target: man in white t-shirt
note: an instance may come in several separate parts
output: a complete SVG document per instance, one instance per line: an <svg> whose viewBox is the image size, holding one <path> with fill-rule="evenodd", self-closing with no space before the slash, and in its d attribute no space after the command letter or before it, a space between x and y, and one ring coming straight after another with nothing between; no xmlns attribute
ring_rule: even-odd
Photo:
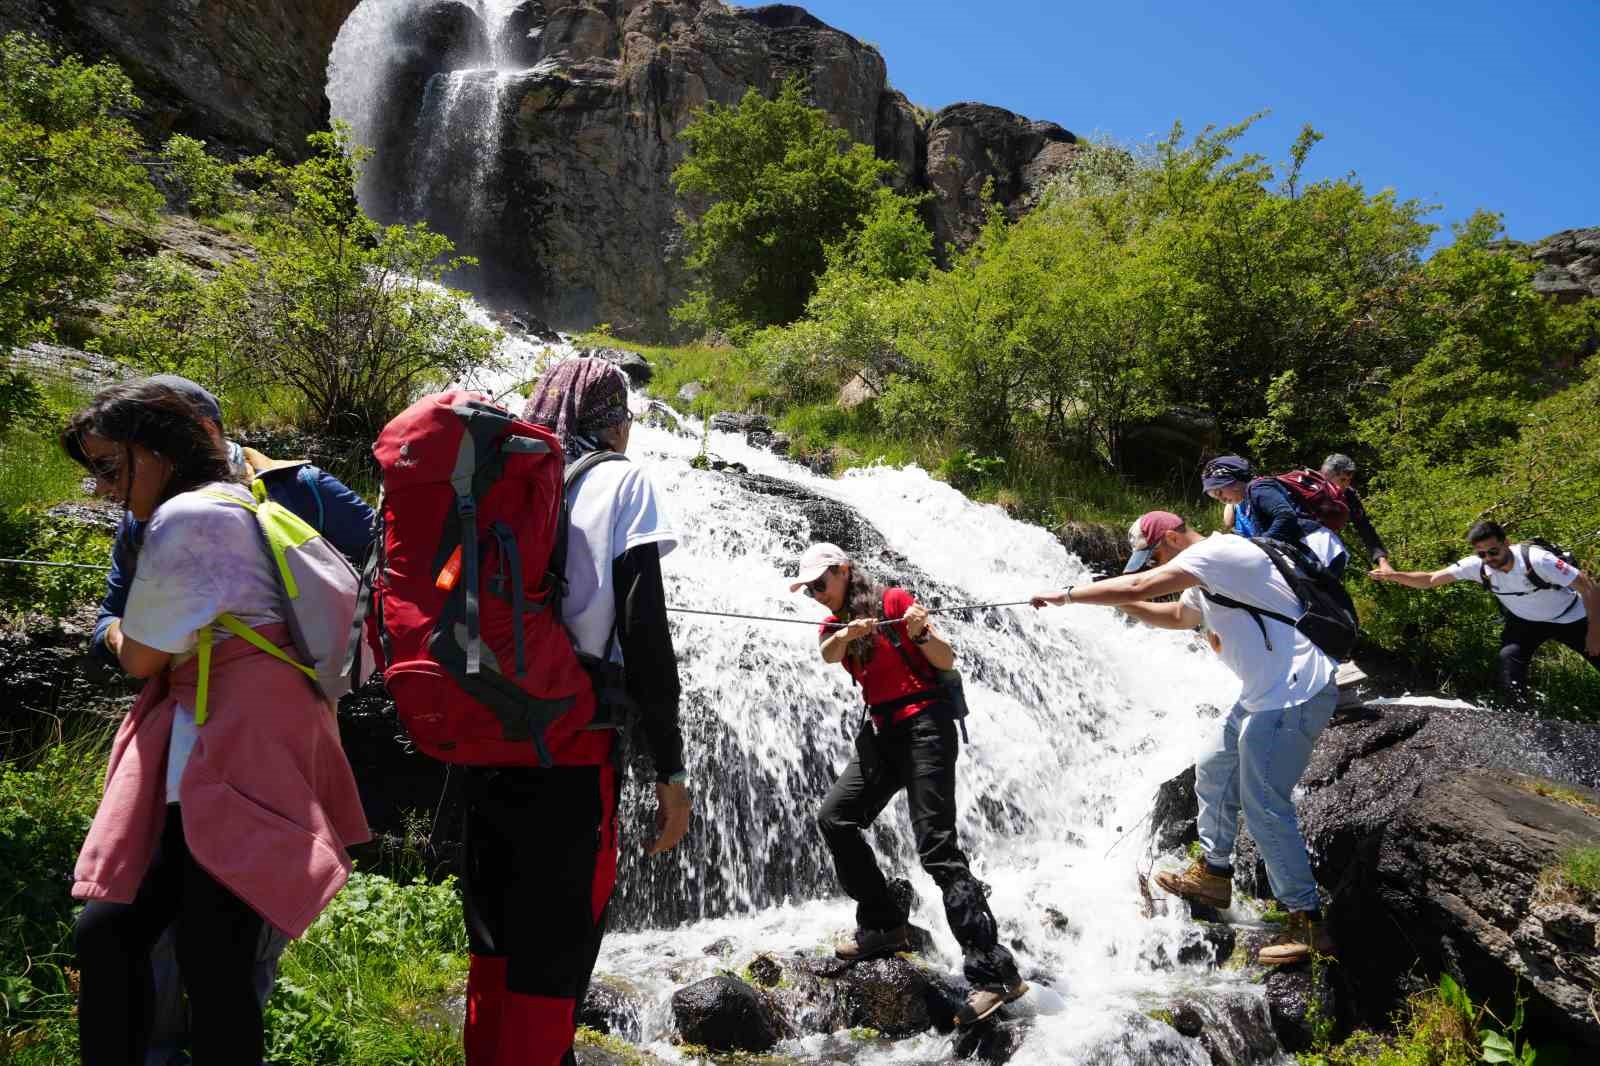
<svg viewBox="0 0 1600 1066"><path fill-rule="evenodd" d="M1122 577L1034 596L1035 607L1073 603L1113 606L1149 625L1174 629L1208 628L1223 661L1243 684L1238 701L1218 728L1214 742L1196 763L1199 837L1205 854L1181 874L1162 872L1155 879L1164 890L1210 906L1226 909L1231 904L1232 854L1241 811L1266 863L1272 893L1291 912L1284 936L1257 955L1262 964L1283 965L1334 952L1291 795L1337 702L1336 661L1288 621L1304 614L1299 598L1264 550L1246 538L1218 533L1202 538L1172 512L1154 511L1143 515L1129 528L1133 554ZM1177 602L1150 601L1181 592Z"/></svg>
<svg viewBox="0 0 1600 1066"><path fill-rule="evenodd" d="M1548 640L1556 640L1584 656L1591 665L1600 668L1600 590L1587 575L1560 556L1536 544L1508 543L1503 527L1492 521L1479 521L1466 534L1475 554L1434 572L1373 571L1370 577L1415 588L1434 588L1460 581L1478 582L1496 596L1505 618L1499 654L1499 686L1504 696L1515 704L1526 698L1526 678L1534 653Z"/></svg>

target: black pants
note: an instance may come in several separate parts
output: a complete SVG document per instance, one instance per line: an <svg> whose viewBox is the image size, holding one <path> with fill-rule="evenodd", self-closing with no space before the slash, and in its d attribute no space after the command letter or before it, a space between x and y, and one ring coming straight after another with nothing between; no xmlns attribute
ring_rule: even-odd
<svg viewBox="0 0 1600 1066"><path fill-rule="evenodd" d="M876 737L877 766L871 774L863 773L860 756L854 757L827 794L817 820L833 857L843 889L857 902L857 925L863 929L887 929L906 923L909 915L891 893L864 832L900 790L905 790L921 864L941 889L947 921L965 955L965 976L975 987L1014 982L1019 977L1011 953L998 942L997 926L981 887L972 875L956 836L956 765L959 749L956 725L938 704L906 721L883 729Z"/></svg>
<svg viewBox="0 0 1600 1066"><path fill-rule="evenodd" d="M184 839L180 807L170 805L157 852L132 904L97 902L85 907L75 927L75 945L80 974L79 1027L82 1062L87 1066L142 1066L150 1037L155 993L150 961L151 949L168 925L175 922L178 965L192 1006L191 1049L194 1066L260 1066L263 1049L262 1009L253 981L264 919L196 863Z"/></svg>
<svg viewBox="0 0 1600 1066"><path fill-rule="evenodd" d="M465 771L466 818L462 878L465 916L471 953L464 1041L468 1066L549 1066L573 1063L574 1011L582 1003L599 951L616 870L616 773L610 764L602 767L472 768Z"/></svg>
<svg viewBox="0 0 1600 1066"><path fill-rule="evenodd" d="M1570 622L1535 622L1507 614L1502 635L1499 656L1499 684L1502 694L1514 704L1527 698L1527 675L1534 656L1542 644L1549 640L1554 640L1567 646L1585 657L1592 667L1600 668L1600 656L1588 656L1585 647L1589 624L1586 617Z"/></svg>

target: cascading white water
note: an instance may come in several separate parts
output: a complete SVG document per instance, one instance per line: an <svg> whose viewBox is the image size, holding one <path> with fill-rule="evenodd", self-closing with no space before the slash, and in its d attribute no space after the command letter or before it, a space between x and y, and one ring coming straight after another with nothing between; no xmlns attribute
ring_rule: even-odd
<svg viewBox="0 0 1600 1066"><path fill-rule="evenodd" d="M458 251L473 253L493 220L487 200L497 183L508 78L525 65L507 32L509 21L526 0L475 0L443 6L436 0L362 0L341 28L330 57L327 90L333 118L350 124L355 143L376 149L380 158L364 173L358 192L364 208L387 221L391 214L403 221L425 220L457 241ZM453 10L447 56L428 55L430 39L423 28L429 19L439 20L441 8Z"/></svg>
<svg viewBox="0 0 1600 1066"><path fill-rule="evenodd" d="M1145 856L1143 820L1157 785L1190 763L1202 730L1201 706L1226 706L1237 685L1193 637L1130 626L1108 609L1010 609L941 616L967 678L971 739L959 765L960 832L977 876L992 885L991 906L1035 989L1021 1004L1037 1016L1016 1063L1209 1063L1201 1045L1141 1015L1202 982L1213 996L1242 998L1247 1013L1265 1011L1258 990L1220 973L1170 965L1197 932L1177 914L1145 918L1136 878ZM672 1058L670 996L675 989L723 969L740 969L761 951L814 953L853 927L853 903L839 897L830 861L811 820L833 776L845 762L860 704L843 671L819 661L814 627L675 614L673 626L685 696L682 715L695 800L695 825L683 846L664 858L642 856L650 806L643 792L629 792L624 813L632 820L614 914L597 972L621 976L649 1002L638 1028L651 1049ZM1084 569L1047 532L975 503L918 469L869 468L826 480L728 434L710 433L710 450L747 466L754 479L693 468L703 427L685 418L683 432L636 425L629 457L649 468L685 540L663 565L670 605L819 621L822 608L788 592L788 574L805 543L843 530L866 546L859 556L881 577L899 577L925 601L952 604L1023 599L1037 588L1085 578ZM887 867L912 879L922 900L912 920L933 931L938 963L959 974L960 955L943 917L938 892L917 865L904 801L897 799L882 818L875 841ZM864 1050L840 1035L790 1040L778 1050L820 1061L938 1061L949 1054L948 1039L930 1034ZM537 367L516 367L499 375L508 385L536 375ZM702 949L720 939L726 950L711 958Z"/></svg>

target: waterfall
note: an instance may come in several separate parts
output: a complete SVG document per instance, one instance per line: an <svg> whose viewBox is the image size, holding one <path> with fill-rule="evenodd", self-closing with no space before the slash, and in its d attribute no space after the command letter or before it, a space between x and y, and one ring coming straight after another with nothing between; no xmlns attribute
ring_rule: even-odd
<svg viewBox="0 0 1600 1066"><path fill-rule="evenodd" d="M694 468L704 427L687 417L679 430L636 424L628 456L650 472L684 540L662 563L668 602L674 606L795 618L806 625L673 615L684 695L681 715L695 806L691 834L667 857L645 857L654 797L637 785L626 794L623 869L597 973L620 975L652 1003L639 1025L645 1043L671 1032L670 994L693 980L745 965L760 951L816 953L853 927L853 903L840 896L828 854L812 822L822 797L848 756L861 701L841 667L821 663L814 624L826 611L788 590L796 558L813 538L838 541L878 578L901 581L926 603L945 605L1022 599L1040 587L1087 579L1083 568L1048 532L971 501L918 468L869 467L829 480L723 432L705 438L712 452L749 468L744 476ZM1258 989L1229 976L1171 964L1198 933L1178 912L1144 918L1136 876L1149 863L1141 824L1157 785L1191 762L1209 714L1231 702L1238 685L1193 636L1138 627L1102 608L1008 609L942 615L937 623L956 647L972 712L958 771L959 830L976 875L991 887L990 905L1034 990L1024 1001L1038 1016L1015 1062L1210 1062L1198 1044L1142 1016L1195 985L1243 1004L1224 1013L1257 1018L1265 1008ZM905 803L898 797L879 820L874 842L889 873L909 877L921 898L912 921L933 931L936 962L958 974L961 955L944 920L938 891L917 864ZM881 1061L935 1061L949 1052L944 1039L930 1034L897 1043ZM814 1042L797 1041L788 1053L821 1057ZM502 381L524 381L537 371L511 367ZM702 950L719 939L732 947L716 958Z"/></svg>
<svg viewBox="0 0 1600 1066"><path fill-rule="evenodd" d="M509 80L537 60L538 30L530 15L543 11L537 0L362 0L341 29L330 56L327 89L333 119L350 124L355 143L373 149L375 157L362 176L357 194L364 209L382 222L425 222L452 238L459 254L483 256L493 248L504 203L502 144Z"/></svg>

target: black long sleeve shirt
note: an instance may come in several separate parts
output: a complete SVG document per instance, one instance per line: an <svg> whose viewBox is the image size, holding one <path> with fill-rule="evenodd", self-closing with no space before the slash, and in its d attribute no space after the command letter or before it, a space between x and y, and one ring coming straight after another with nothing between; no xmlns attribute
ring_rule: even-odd
<svg viewBox="0 0 1600 1066"><path fill-rule="evenodd" d="M1374 564L1388 556L1387 550L1371 521L1358 494L1352 486L1343 489L1342 498L1350 513L1350 520L1360 537Z"/></svg>
<svg viewBox="0 0 1600 1066"><path fill-rule="evenodd" d="M683 742L678 720L680 691L676 659L668 623L658 544L648 543L627 550L612 562L617 640L622 651L627 691L639 708L638 724L649 747L658 782L664 782L672 775L684 769Z"/></svg>

